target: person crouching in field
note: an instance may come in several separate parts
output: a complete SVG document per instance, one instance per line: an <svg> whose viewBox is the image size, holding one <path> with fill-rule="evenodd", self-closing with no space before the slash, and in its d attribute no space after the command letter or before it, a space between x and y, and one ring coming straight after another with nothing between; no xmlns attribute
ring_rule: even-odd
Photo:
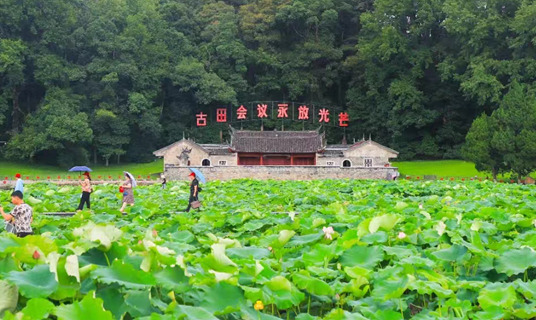
<svg viewBox="0 0 536 320"><path fill-rule="evenodd" d="M11 213L5 213L3 207L0 206L0 213L5 220L13 224L14 228L13 232L19 237L25 237L34 233L33 232L31 225L33 221L33 209L29 205L24 203L23 198L22 192L18 191L14 191L11 195L11 201L15 206Z"/></svg>
<svg viewBox="0 0 536 320"><path fill-rule="evenodd" d="M79 205L77 209L77 211L79 211L83 210L84 204L87 204L87 208L90 209L90 196L92 192L91 179L89 172L85 172L84 175L85 177L83 181L81 182L82 194Z"/></svg>

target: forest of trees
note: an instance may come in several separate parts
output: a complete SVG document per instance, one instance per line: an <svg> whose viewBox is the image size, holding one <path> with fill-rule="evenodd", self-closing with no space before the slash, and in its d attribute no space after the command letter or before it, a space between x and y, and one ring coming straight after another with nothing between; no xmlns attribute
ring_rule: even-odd
<svg viewBox="0 0 536 320"><path fill-rule="evenodd" d="M65 166L93 161L148 161L153 159L151 152L186 135L202 142L218 142L221 127L195 128L195 112L248 101L271 100L303 101L341 107L349 112L352 122L346 133L348 140L371 134L374 140L398 150L403 159L427 159L460 158L467 133L476 118L475 126L483 127L501 105L508 105L508 93L513 90L521 98L534 96L536 72L536 2L530 0L133 0L0 0L0 139L8 142L1 150L2 157L53 163ZM329 130L328 137L331 143L341 142L343 130ZM471 138L485 137L485 130L475 130Z"/></svg>

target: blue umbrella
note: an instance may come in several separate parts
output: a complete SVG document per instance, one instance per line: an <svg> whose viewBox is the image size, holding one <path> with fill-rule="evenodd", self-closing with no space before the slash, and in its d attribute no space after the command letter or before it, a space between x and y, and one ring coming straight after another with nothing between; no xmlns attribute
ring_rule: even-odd
<svg viewBox="0 0 536 320"><path fill-rule="evenodd" d="M201 171L195 168L189 168L189 170L195 174L197 179L201 182L204 183L206 183L206 180L204 176L201 172Z"/></svg>
<svg viewBox="0 0 536 320"><path fill-rule="evenodd" d="M71 172L90 172L92 171L89 167L85 166L76 166L72 168L68 171Z"/></svg>

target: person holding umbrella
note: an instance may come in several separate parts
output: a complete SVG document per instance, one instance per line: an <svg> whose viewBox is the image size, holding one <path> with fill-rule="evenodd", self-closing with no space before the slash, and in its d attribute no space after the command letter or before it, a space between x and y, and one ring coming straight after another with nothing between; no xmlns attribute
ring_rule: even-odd
<svg viewBox="0 0 536 320"><path fill-rule="evenodd" d="M17 180L16 179L16 183L14 191L21 191L19 192L24 193L24 186L23 182L21 178L21 174L19 173L18 172L15 176Z"/></svg>
<svg viewBox="0 0 536 320"><path fill-rule="evenodd" d="M133 206L134 205L134 201L133 188L137 186L137 183L133 176L128 172L124 172L124 174L127 179L122 185L119 190L122 190L123 195L122 206L120 210L121 213L124 213L124 211L127 205Z"/></svg>
<svg viewBox="0 0 536 320"><path fill-rule="evenodd" d="M77 209L77 211L79 211L83 210L84 204L87 204L87 208L90 209L90 196L92 192L91 179L89 172L86 171L84 174L85 177L83 181L81 182L82 194L79 205Z"/></svg>

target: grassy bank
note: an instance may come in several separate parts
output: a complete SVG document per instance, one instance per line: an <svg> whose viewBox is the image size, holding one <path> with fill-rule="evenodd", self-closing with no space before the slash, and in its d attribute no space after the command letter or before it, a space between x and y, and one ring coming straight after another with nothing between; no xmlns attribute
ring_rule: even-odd
<svg viewBox="0 0 536 320"><path fill-rule="evenodd" d="M28 176L34 178L38 176L41 178L45 178L48 176L55 178L59 176L65 177L69 175L73 176L79 174L67 172L67 170L52 166L40 165L25 163L24 164L13 162L2 162L0 164L0 178L8 177L12 178L17 173L21 173L24 177ZM150 163L136 164L112 165L107 167L101 165L89 166L93 171L92 176L96 177L100 175L104 177L110 176L115 177L122 175L123 170L130 172L135 176L145 176L157 173L162 172L163 168L162 160L158 160Z"/></svg>
<svg viewBox="0 0 536 320"><path fill-rule="evenodd" d="M417 161L395 162L393 165L398 167L401 174L413 176L434 175L441 177L472 177L476 176L483 177L490 176L488 173L476 171L474 163L461 160L439 160L437 161Z"/></svg>
<svg viewBox="0 0 536 320"><path fill-rule="evenodd" d="M435 175L439 177L472 177L476 176L483 177L489 176L489 174L484 172L478 172L473 163L460 160L443 160L439 161L415 161L395 162L394 165L398 167L401 174L413 176ZM62 177L78 175L75 173L70 173L63 169L52 166L28 164L23 164L12 162L0 162L0 180L7 176L11 178L17 173L21 173L24 176L45 178L48 176L55 178L60 174ZM140 175L145 176L162 172L163 168L162 160L158 160L150 163L138 164L112 165L108 167L100 165L94 166L90 166L93 170L92 174L94 177L101 176L105 177L109 176L116 177L124 171L128 171L136 176Z"/></svg>

